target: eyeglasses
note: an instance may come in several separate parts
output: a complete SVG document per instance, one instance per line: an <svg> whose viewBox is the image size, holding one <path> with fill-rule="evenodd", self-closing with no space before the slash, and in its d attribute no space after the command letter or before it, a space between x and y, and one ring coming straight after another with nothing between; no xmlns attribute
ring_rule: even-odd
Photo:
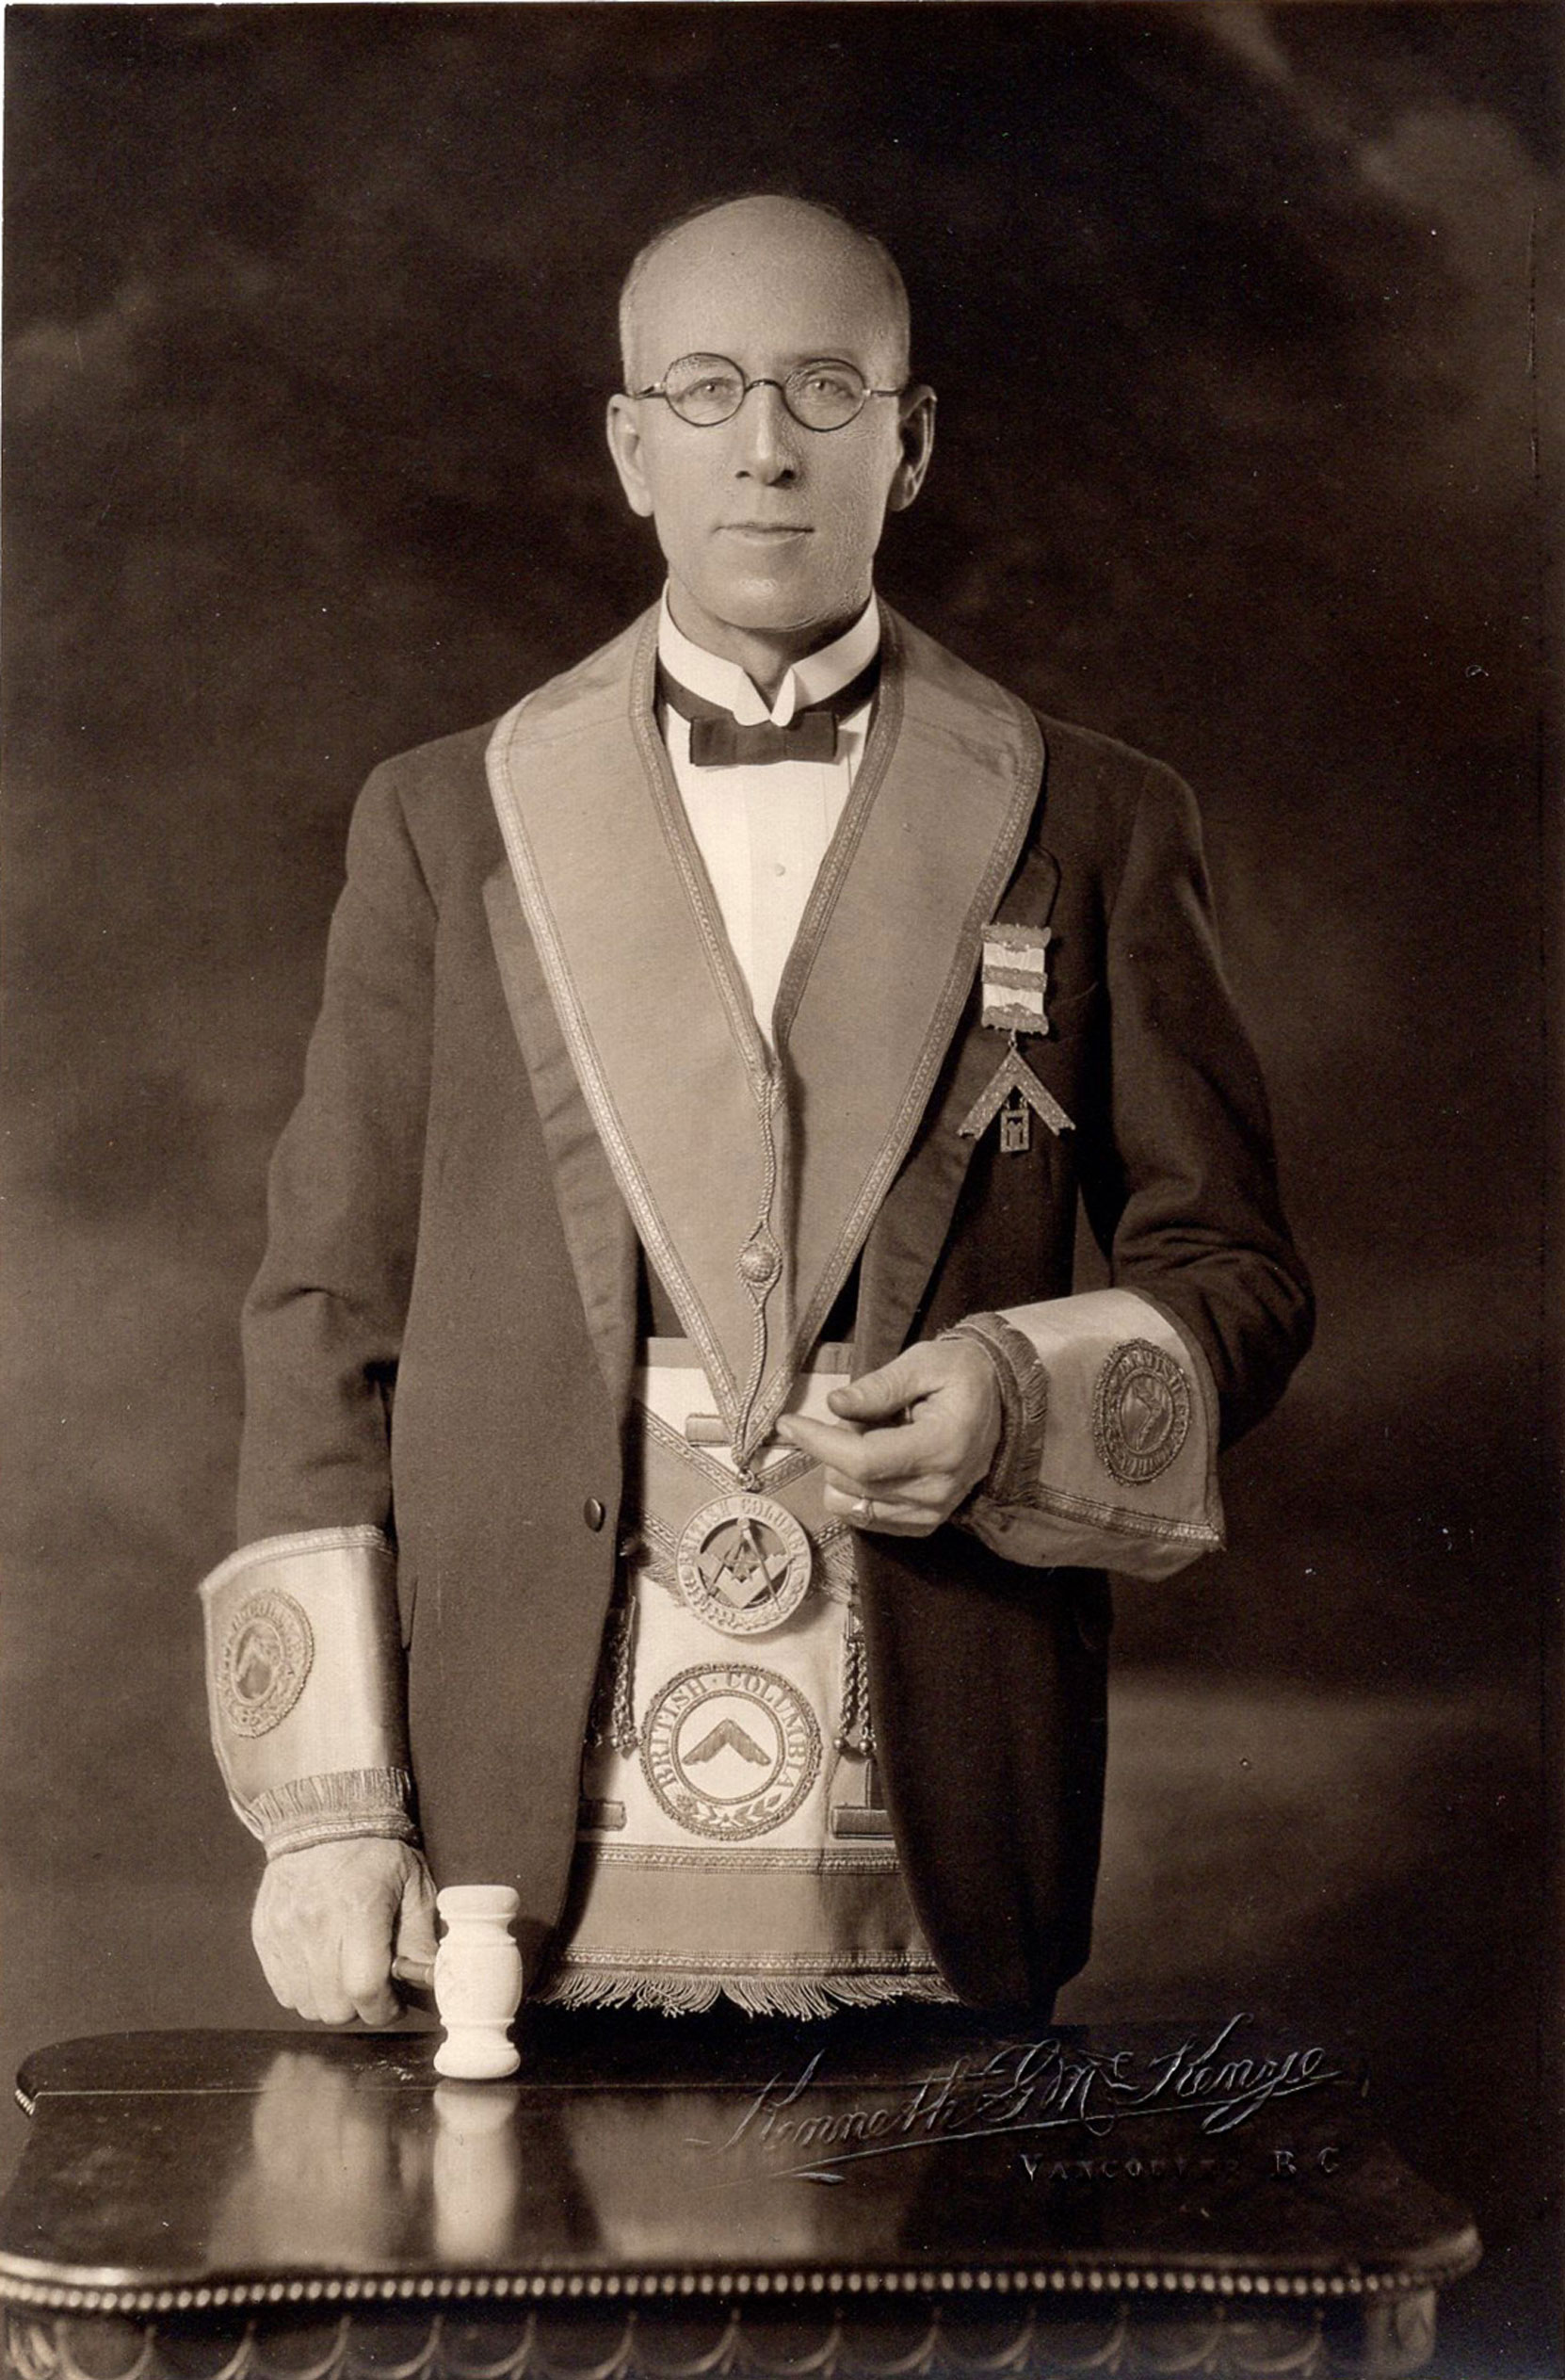
<svg viewBox="0 0 1565 2380"><path fill-rule="evenodd" d="M778 387L788 413L801 426L818 432L843 429L857 417L870 398L899 397L904 390L870 387L855 365L838 359L821 358L800 364L782 380L767 377L747 378L739 366L727 357L699 353L683 357L669 366L661 381L628 393L637 397L661 397L680 419L695 427L717 427L735 416L750 390L762 386Z"/></svg>

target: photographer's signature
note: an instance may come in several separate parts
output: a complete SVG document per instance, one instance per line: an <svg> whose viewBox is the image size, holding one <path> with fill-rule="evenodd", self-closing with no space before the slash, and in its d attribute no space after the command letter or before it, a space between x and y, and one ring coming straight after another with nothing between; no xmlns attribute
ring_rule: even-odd
<svg viewBox="0 0 1565 2380"><path fill-rule="evenodd" d="M1079 2126L1100 2138L1128 2120L1178 2112L1196 2120L1201 2133L1211 2137L1237 2130L1264 2107L1347 2078L1322 2046L1250 2051L1238 2039L1248 2016L1233 2016L1213 2034L1191 2034L1174 2048L1151 2055L1133 2049L1094 2049L1053 2033L1026 2043L1005 2043L987 2054L962 2056L884 2099L834 2107L811 2098L825 2053L817 2052L794 2080L775 2075L753 2096L725 2139L700 2144L718 2154L750 2148L792 2161L779 2169L790 2178L835 2182L850 2164L931 2144L980 2140Z"/></svg>

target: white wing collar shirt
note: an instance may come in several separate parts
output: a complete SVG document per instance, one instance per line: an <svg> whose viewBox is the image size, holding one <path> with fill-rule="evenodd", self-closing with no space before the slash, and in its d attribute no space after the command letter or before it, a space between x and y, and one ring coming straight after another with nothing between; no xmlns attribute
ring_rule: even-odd
<svg viewBox="0 0 1565 2380"><path fill-rule="evenodd" d="M695 766L690 759L691 723L669 704L660 704L659 718L676 782L738 965L750 989L758 1026L769 1043L777 991L811 891L848 795L867 740L873 704L870 697L837 724L837 758L829 762L785 760L762 766ZM740 725L788 725L799 712L829 700L866 671L879 649L879 617L873 598L845 634L789 668L769 705L744 670L693 643L677 626L664 593L657 653L665 672L692 693L731 712Z"/></svg>

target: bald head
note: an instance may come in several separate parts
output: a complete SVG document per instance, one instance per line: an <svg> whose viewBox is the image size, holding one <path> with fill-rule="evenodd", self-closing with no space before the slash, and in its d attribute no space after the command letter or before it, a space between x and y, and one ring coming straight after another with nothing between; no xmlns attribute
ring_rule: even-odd
<svg viewBox="0 0 1565 2380"><path fill-rule="evenodd" d="M700 327L707 308L716 314L729 298L784 288L794 302L827 323L852 322L885 385L901 385L909 371L910 324L907 293L896 265L883 245L824 205L784 196L759 194L708 207L656 233L635 258L620 296L620 338L626 388L649 385L678 355L713 349ZM826 341L815 352L841 353L841 343Z"/></svg>

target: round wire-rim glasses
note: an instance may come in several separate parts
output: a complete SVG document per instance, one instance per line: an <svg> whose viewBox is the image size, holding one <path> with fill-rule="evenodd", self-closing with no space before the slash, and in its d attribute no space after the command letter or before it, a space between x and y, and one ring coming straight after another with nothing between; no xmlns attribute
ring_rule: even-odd
<svg viewBox="0 0 1565 2380"><path fill-rule="evenodd" d="M776 387L790 416L803 427L819 432L841 429L856 419L871 397L899 397L905 390L871 387L855 365L837 358L815 358L799 364L782 380L768 376L747 377L739 365L724 356L698 353L676 359L658 382L627 393L637 397L660 397L681 420L694 427L718 427L735 416L751 389L763 386Z"/></svg>

